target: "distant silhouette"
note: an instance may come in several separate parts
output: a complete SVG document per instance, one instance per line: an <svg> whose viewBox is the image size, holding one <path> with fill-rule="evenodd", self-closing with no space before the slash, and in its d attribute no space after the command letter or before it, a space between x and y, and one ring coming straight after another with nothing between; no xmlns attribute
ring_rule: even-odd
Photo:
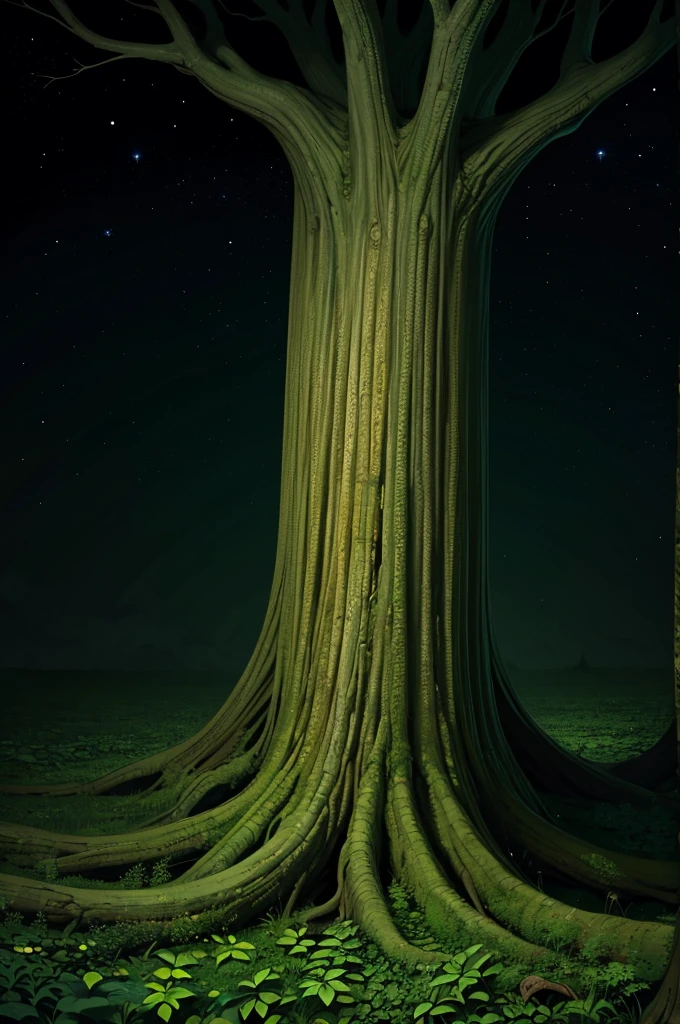
<svg viewBox="0 0 680 1024"><path fill-rule="evenodd" d="M584 655L582 654L581 658L576 668L578 671L583 672L589 671L591 668Z"/></svg>

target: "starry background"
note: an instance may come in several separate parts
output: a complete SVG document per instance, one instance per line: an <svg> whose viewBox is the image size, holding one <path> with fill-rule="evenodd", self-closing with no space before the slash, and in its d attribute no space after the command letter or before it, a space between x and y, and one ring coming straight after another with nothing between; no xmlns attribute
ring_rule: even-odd
<svg viewBox="0 0 680 1024"><path fill-rule="evenodd" d="M0 9L5 55L2 72L5 202L0 229L6 259L0 285L0 447L0 667L58 669L221 669L236 678L248 660L266 609L276 546L293 198L291 173L279 145L264 128L217 100L190 77L142 60L121 60L54 83L36 75L62 75L110 57L40 16L3 2ZM545 149L516 182L497 220L491 285L491 568L494 621L503 655L523 667L556 667L587 658L592 665L666 667L672 664L673 534L678 326L676 56L673 52L602 105L576 132ZM227 17L230 39L262 71L301 82L275 28ZM159 17L110 0L96 14L78 0L71 7L94 29L120 38L167 39ZM540 73L517 70L505 103L525 102L549 81L549 48L555 41L536 44ZM231 8L257 15L249 0Z"/></svg>

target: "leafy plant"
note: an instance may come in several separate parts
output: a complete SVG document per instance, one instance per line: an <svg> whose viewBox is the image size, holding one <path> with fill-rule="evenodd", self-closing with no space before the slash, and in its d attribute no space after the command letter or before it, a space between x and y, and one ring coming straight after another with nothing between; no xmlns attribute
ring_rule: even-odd
<svg viewBox="0 0 680 1024"><path fill-rule="evenodd" d="M173 1009L179 1009L179 999L191 997L195 994L190 990L180 986L174 986L171 980L164 985L157 983L147 983L146 987L155 990L143 1000L144 1004L157 1007L158 1016L167 1022L171 1017Z"/></svg>
<svg viewBox="0 0 680 1024"><path fill-rule="evenodd" d="M585 999L573 1000L568 1001L564 1006L565 1012L576 1012L580 1013L582 1017L597 1024L602 1019L601 1014L602 1010L611 1010L614 1014L616 1010L612 1004L603 998L595 1002L595 989L593 986Z"/></svg>
<svg viewBox="0 0 680 1024"><path fill-rule="evenodd" d="M476 944L457 954L442 967L443 973L434 978L428 985L436 994L435 1002L428 1000L417 1005L413 1013L414 1018L421 1020L426 1014L433 1016L456 1012L456 1007L450 1003L464 1004L466 1000L465 990L474 986L475 990L468 993L467 998L481 1002L489 1002L490 998L489 993L482 987L478 987L481 979L498 973L502 970L502 964L495 964L480 973L480 969L490 957L491 953L485 953L469 967L465 965L481 948L481 944ZM484 1024L493 1024L489 1018L498 1015L487 1014Z"/></svg>
<svg viewBox="0 0 680 1024"><path fill-rule="evenodd" d="M291 993L282 994L275 984L281 977L270 968L265 968L257 972L252 979L245 979L239 982L238 988L246 988L246 992L218 997L215 1004L221 1007L232 1005L237 1007L242 1020L246 1021L254 1010L263 1020L267 1016L270 1007L277 1004L282 1005L295 1000L295 995ZM267 1024L277 1024L283 1019L280 1014L275 1013L267 1018Z"/></svg>
<svg viewBox="0 0 680 1024"><path fill-rule="evenodd" d="M255 945L245 941L237 941L236 937L230 934L226 937L227 946L225 943L225 939L213 933L211 937L214 941L224 947L221 952L217 952L215 959L216 966L229 959L245 961L250 961L251 957L245 950L255 950Z"/></svg>
<svg viewBox="0 0 680 1024"><path fill-rule="evenodd" d="M169 869L170 858L166 857L160 859L153 865L148 885L152 887L165 884L172 881L172 875Z"/></svg>

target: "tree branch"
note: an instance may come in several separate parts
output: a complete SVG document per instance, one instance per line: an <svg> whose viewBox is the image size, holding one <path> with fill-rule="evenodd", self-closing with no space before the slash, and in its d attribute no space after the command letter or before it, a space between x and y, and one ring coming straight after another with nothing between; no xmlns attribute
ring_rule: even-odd
<svg viewBox="0 0 680 1024"><path fill-rule="evenodd" d="M432 7L426 0L422 3L418 17L410 32L406 36L400 31L397 16L398 0L386 0L385 8L382 20L382 29L392 94L397 108L412 114L417 108L420 96L418 87L420 71L428 57L432 37L433 23Z"/></svg>
<svg viewBox="0 0 680 1024"><path fill-rule="evenodd" d="M207 54L193 35L172 0L155 0L157 13L162 17L172 36L172 42L153 44L119 40L103 36L91 30L74 15L65 0L49 0L61 18L45 13L24 2L18 5L55 22L97 48L117 53L122 57L141 57L173 65L180 72L193 74L208 91L233 107L248 114L268 127L283 146L294 170L310 169L320 158L329 165L315 171L318 179L327 174L330 181L341 181L342 133L319 99L293 84L259 73L237 54L229 44L222 28L217 39L217 25L214 18L206 19L217 45L215 55ZM196 3L210 15L206 0Z"/></svg>
<svg viewBox="0 0 680 1024"><path fill-rule="evenodd" d="M626 48L608 59L597 63L583 57L571 60L554 87L538 99L513 112L471 124L461 137L461 157L467 182L471 183L470 194L478 198L498 192L504 194L527 163L553 140L574 131L598 105L619 89L643 73L676 44L675 18L659 22L664 0L656 0L648 22L638 38ZM579 20L579 32L572 32L573 43L572 54L586 50L591 21L583 11Z"/></svg>
<svg viewBox="0 0 680 1024"><path fill-rule="evenodd" d="M568 7L572 0L564 0L552 21L540 31L536 31L544 13L547 0L541 0L533 12L531 0L517 0L508 7L504 21L493 41L486 49L482 49L483 35L478 38L475 55L470 64L474 71L474 78L470 85L469 97L464 104L466 117L479 118L493 116L499 96L526 49L534 42L554 29L557 24L570 13Z"/></svg>
<svg viewBox="0 0 680 1024"><path fill-rule="evenodd" d="M76 71L70 74L61 76L55 76L36 74L35 77L44 77L48 79L45 89L54 81L64 80L75 76L85 70L93 69L102 66L111 62L123 59L128 59L128 55L119 55L91 65L81 65ZM77 63L82 63L75 58Z"/></svg>
<svg viewBox="0 0 680 1024"><path fill-rule="evenodd" d="M372 162L376 167L381 156L380 150L384 144L395 146L397 115L390 87L381 25L376 0L334 0L343 35L348 92L348 108L350 132L354 139L353 159Z"/></svg>
<svg viewBox="0 0 680 1024"><path fill-rule="evenodd" d="M575 5L571 28L560 65L560 74L566 73L572 64L583 61L591 62L592 43L600 14L599 5L599 0L574 0Z"/></svg>
<svg viewBox="0 0 680 1024"><path fill-rule="evenodd" d="M337 105L346 107L347 97L343 66L334 59L324 17L327 0L315 0L311 24L307 18L302 0L289 0L287 11L275 0L254 0L266 14L255 16L249 16L231 11L223 0L217 0L229 15L245 17L252 21L267 21L275 25L283 34L300 69L310 89L319 96L326 97ZM218 20L212 0L190 0L205 13L205 8L212 8L213 15Z"/></svg>
<svg viewBox="0 0 680 1024"><path fill-rule="evenodd" d="M63 28L67 29L95 47L117 53L127 57L141 57L172 64L182 64L182 54L173 44L148 44L123 41L105 37L91 31L77 19L64 0L50 0L51 5L61 14L61 19L33 7L25 2L13 4L24 8L55 22Z"/></svg>
<svg viewBox="0 0 680 1024"><path fill-rule="evenodd" d="M476 53L490 21L499 7L501 0L459 0L449 9L448 0L429 0L435 22L427 71L418 109L409 127L410 144L420 156L412 171L415 177L422 165L433 167L452 128L454 117L460 117L462 102L473 68L472 59Z"/></svg>

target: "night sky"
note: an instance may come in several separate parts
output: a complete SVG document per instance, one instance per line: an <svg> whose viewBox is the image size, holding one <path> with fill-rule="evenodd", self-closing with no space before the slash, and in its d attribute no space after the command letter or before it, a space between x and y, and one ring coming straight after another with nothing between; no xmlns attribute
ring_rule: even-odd
<svg viewBox="0 0 680 1024"><path fill-rule="evenodd" d="M5 175L0 292L0 667L99 669L225 668L236 678L248 660L265 612L274 562L278 515L293 193L291 172L278 143L258 125L167 65L123 59L51 84L36 75L62 75L110 57L44 18L3 2L0 17L5 48L1 79ZM494 622L503 655L523 667L558 667L585 657L595 666L668 666L672 663L673 535L678 328L676 56L672 53L605 103L573 134L548 146L514 185L496 224L491 290L491 576ZM161 18L111 0L96 14L82 0L71 6L92 28L121 38L168 39ZM275 29L228 17L229 36L258 69L299 81ZM227 6L257 15L255 4L235 1Z"/></svg>

